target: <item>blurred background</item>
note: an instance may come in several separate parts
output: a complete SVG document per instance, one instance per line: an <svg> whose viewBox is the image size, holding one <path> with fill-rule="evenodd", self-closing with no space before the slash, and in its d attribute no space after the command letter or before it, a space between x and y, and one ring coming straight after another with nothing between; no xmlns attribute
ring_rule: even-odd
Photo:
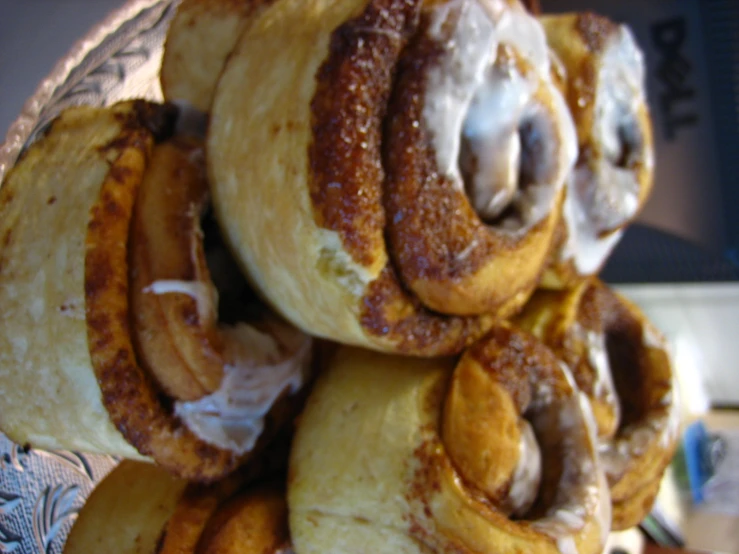
<svg viewBox="0 0 739 554"><path fill-rule="evenodd" d="M669 338L680 380L686 426L692 420L705 425L709 437L721 436L725 441L724 460L739 448L739 253L739 75L739 2L732 0L541 0L544 11L593 10L630 24L646 56L649 94L656 142L656 180L653 194L637 224L629 229L602 276L642 306ZM18 115L24 103L55 64L87 30L123 3L119 0L0 0L0 138ZM736 493L733 502L698 502L680 486L680 476L672 475L661 496L660 509L665 521L656 523L652 533L658 533L660 524L679 544L716 551L739 552L739 475L726 477L729 489Z"/></svg>

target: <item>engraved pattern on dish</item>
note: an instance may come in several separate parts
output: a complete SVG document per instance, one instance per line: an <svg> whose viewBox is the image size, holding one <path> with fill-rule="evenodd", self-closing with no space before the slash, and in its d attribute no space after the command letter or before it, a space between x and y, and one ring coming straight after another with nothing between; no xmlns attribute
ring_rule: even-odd
<svg viewBox="0 0 739 554"><path fill-rule="evenodd" d="M158 78L165 34L179 0L129 0L126 4L94 28L71 49L39 86L7 133L5 141L0 147L0 182L21 153L65 107L75 105L107 105L123 99L136 97L157 100L162 98ZM25 448L12 442L0 432L0 554L60 554L69 531L82 505L94 487L119 461L114 457L62 451L50 452Z"/></svg>

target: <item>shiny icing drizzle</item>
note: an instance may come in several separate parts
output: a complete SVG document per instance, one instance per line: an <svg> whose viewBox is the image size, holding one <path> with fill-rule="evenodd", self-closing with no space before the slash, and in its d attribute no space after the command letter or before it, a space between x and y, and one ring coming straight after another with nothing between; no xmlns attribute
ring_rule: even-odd
<svg viewBox="0 0 739 554"><path fill-rule="evenodd" d="M612 373L607 350L605 334L594 330L586 329L576 321L572 326L572 332L578 339L584 342L587 352L589 365L594 370L592 394L594 398L610 406L616 419L620 420L621 407Z"/></svg>
<svg viewBox="0 0 739 554"><path fill-rule="evenodd" d="M301 388L307 376L311 349L311 338L283 324L272 324L266 332L243 323L233 326L223 326L220 330L224 340L226 365L223 379L218 390L195 401L175 403L175 412L185 423L189 429L204 441L239 454L244 454L252 449L263 430L265 418L282 394L293 394Z"/></svg>
<svg viewBox="0 0 739 554"><path fill-rule="evenodd" d="M250 451L263 431L265 418L282 394L293 394L303 386L307 375L312 341L307 335L283 323L270 321L260 324L261 329L244 323L219 326L219 332L224 344L224 375L218 390L195 401L175 401L175 413L195 435L205 442L240 455ZM199 281L157 280L143 290L155 294L186 294L195 300L201 316L213 313L217 304L217 290L212 286Z"/></svg>
<svg viewBox="0 0 739 554"><path fill-rule="evenodd" d="M568 228L568 240L562 252L562 259L572 259L579 274L593 274L598 270L621 237L621 227L634 217L639 207L640 185L633 167L637 162L649 168L653 167L653 152L647 145L639 127L637 114L646 101L644 88L645 76L644 57L628 27L620 24L609 38L601 57L596 80L593 113L592 141L600 151L584 158L569 177L567 198L565 202L565 218Z"/></svg>
<svg viewBox="0 0 739 554"><path fill-rule="evenodd" d="M550 433L565 437L571 437L583 433L587 447L593 455L588 457L581 449L563 448L563 469L554 501L544 517L532 523L533 528L555 539L559 551L563 554L577 553L575 537L584 527L589 517L595 514L602 533L601 541L604 546L610 528L611 514L610 496L607 482L602 470L594 460L598 445L596 423L587 397L577 390L574 379L566 365L560 364L572 388L572 394L561 402L555 413L545 409L537 409L533 423L540 433ZM542 397L534 400L535 405L548 402L549 391L545 390Z"/></svg>
<svg viewBox="0 0 739 554"><path fill-rule="evenodd" d="M484 221L499 220L500 230L522 234L543 219L553 208L553 203L576 157L577 145L574 127L566 104L551 80L549 52L542 26L518 4L497 0L461 0L436 7L429 34L443 43L445 50L440 64L429 73L424 102L424 123L430 131L438 168L459 188L466 191L474 208ZM451 37L444 34L445 23L456 17L454 30Z"/></svg>
<svg viewBox="0 0 739 554"><path fill-rule="evenodd" d="M663 413L650 415L644 419L619 429L615 437L603 437L599 439L599 453L606 475L612 479L619 479L628 471L634 460L644 455L649 447L656 443L665 449L676 440L679 427L679 409L676 400L677 388L673 377L668 391L660 401L665 410ZM577 322L573 324L573 332L578 339L584 341L587 350L589 363L594 371L593 397L613 407L617 421L621 419L621 406L614 381L606 344L605 333L585 328ZM648 321L642 321L642 339L644 347L666 351L665 339Z"/></svg>
<svg viewBox="0 0 739 554"><path fill-rule="evenodd" d="M508 496L508 501L513 515L521 517L531 508L537 496L541 480L541 453L533 429L527 420L521 419L519 425L521 432L521 440L519 444L519 457Z"/></svg>

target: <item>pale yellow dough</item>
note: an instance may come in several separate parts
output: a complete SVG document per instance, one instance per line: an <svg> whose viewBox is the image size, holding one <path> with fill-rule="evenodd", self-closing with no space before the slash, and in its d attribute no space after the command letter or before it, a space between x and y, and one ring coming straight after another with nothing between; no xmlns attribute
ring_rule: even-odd
<svg viewBox="0 0 739 554"><path fill-rule="evenodd" d="M98 199L98 194L117 149L101 149L121 134L130 105L124 104L110 110L85 107L68 109L53 125L47 136L28 150L19 165L9 173L0 191L0 307L0 381L4 388L0 400L0 429L16 442L46 449L70 449L111 454L132 458L142 458L112 424L104 407L89 355L85 317L84 267L86 235L90 208Z"/></svg>
<svg viewBox="0 0 739 554"><path fill-rule="evenodd" d="M387 259L383 252L371 267L359 266L344 250L338 234L316 226L307 183L309 172L308 148L312 138L310 103L315 92L315 74L327 56L331 32L343 22L362 11L367 2L359 0L336 2L332 0L283 0L264 11L252 22L233 53L219 82L212 110L208 146L213 202L227 239L244 265L255 287L290 320L307 332L352 344L375 348L390 347L381 338L369 336L359 323L360 301L368 283L377 278ZM252 88L249 83L257 77L262 86Z"/></svg>

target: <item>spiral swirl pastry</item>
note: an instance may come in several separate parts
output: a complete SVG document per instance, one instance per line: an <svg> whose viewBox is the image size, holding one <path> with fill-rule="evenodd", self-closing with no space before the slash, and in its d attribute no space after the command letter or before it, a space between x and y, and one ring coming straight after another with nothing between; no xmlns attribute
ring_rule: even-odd
<svg viewBox="0 0 739 554"><path fill-rule="evenodd" d="M647 199L652 187L654 163L652 130L645 90L645 64L643 55L628 27L617 24L602 16L586 12L560 15L544 15L539 18L546 31L548 43L561 63L562 86L577 129L579 155L576 166L567 181L567 196L565 202L561 245L554 257L553 265L544 277L544 285L553 288L567 287L583 277L597 273L620 238L626 225L635 218Z"/></svg>
<svg viewBox="0 0 739 554"><path fill-rule="evenodd" d="M548 51L542 28L517 1L495 0L433 2L385 0L285 0L260 11L246 28L217 85L208 138L209 171L213 181L213 202L227 238L257 289L279 312L302 329L344 343L416 355L456 353L485 332L495 319L516 311L535 288L546 261L560 212L564 180L576 155L575 133L564 99L551 80Z"/></svg>
<svg viewBox="0 0 739 554"><path fill-rule="evenodd" d="M270 481L259 485L247 484L249 472L236 474L214 485L194 485L172 476L160 467L133 461L123 461L97 486L81 511L65 544L64 554L85 554L91 552L108 552L141 554L291 554L287 524L287 508L283 486Z"/></svg>
<svg viewBox="0 0 739 554"><path fill-rule="evenodd" d="M609 289L597 279L588 279L570 291L538 291L517 319L518 324L539 336L572 371L577 385L589 398L598 427L600 454L610 486L613 504L613 530L622 530L636 525L647 515L657 494L663 474L675 451L679 424L679 415L673 371L663 338L637 307Z"/></svg>
<svg viewBox="0 0 739 554"><path fill-rule="evenodd" d="M295 550L301 554L357 551L351 545L362 545L362 551L381 553L428 553L601 552L610 525L610 500L598 459L592 415L567 370L538 340L520 331L498 326L464 353L460 360L403 358L349 349L341 350L317 382L299 422L291 454L288 485L290 527Z"/></svg>
<svg viewBox="0 0 739 554"><path fill-rule="evenodd" d="M133 100L107 108L80 107L65 111L8 175L0 191L0 233L4 238L0 254L0 298L5 312L0 335L0 373L7 388L18 393L3 395L1 427L15 442L51 449L71 449L153 460L175 474L192 480L211 481L223 476L251 457L298 409L294 395L304 383L310 359L311 339L258 306L249 314L248 287L236 268L229 273L225 246L205 247L218 236L202 231L209 202L202 139L173 135L178 113L171 107ZM215 283L225 279L236 292ZM237 310L218 310L225 303Z"/></svg>

